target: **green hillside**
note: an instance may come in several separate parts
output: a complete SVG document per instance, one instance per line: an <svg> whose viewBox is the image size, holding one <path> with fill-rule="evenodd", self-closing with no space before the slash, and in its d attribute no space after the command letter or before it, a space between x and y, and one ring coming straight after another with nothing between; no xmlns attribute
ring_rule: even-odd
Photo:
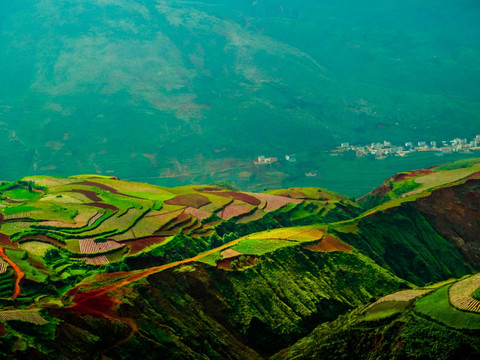
<svg viewBox="0 0 480 360"><path fill-rule="evenodd" d="M276 354L272 359L341 359L348 353L350 358L361 359L452 359L457 358L474 359L480 355L480 340L478 336L480 328L480 316L478 309L467 311L455 302L455 296L468 296L472 294L462 285L471 278L462 280L436 284L424 289L403 291L386 296L367 306L360 307L330 323L326 323L315 329L312 333L289 348ZM460 291L452 295L456 286ZM479 302L470 297L470 302Z"/></svg>
<svg viewBox="0 0 480 360"><path fill-rule="evenodd" d="M395 175L392 187L403 190L377 197L383 187L358 202L322 188L292 188L262 192L240 192L228 184L184 186L173 188L124 181L112 176L82 175L67 177L34 176L0 184L0 353L3 358L126 359L141 353L150 358L186 359L305 358L339 358L362 352L362 358L433 358L443 351L445 360L462 351L468 356L478 355L479 303L477 299L480 279L475 273L480 267L477 236L480 230L480 187L478 159ZM416 184L414 195L402 185L410 175Z"/></svg>

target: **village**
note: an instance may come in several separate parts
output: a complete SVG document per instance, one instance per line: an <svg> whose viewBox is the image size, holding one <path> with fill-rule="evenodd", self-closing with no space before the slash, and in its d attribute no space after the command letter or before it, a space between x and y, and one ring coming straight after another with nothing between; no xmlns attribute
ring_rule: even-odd
<svg viewBox="0 0 480 360"><path fill-rule="evenodd" d="M480 135L476 135L471 141L465 138L457 138L447 141L429 141L407 142L403 145L395 145L388 141L373 143L366 145L351 145L347 142L342 143L337 148L327 151L332 155L338 155L342 153L355 152L356 158L369 157L379 160L395 156L402 157L415 152L433 152L438 155L450 153L469 153L473 151L480 151ZM257 166L269 165L280 161L275 157L267 157L262 155L257 157L253 162ZM305 172L305 177L316 177L318 174L316 170L311 169ZM286 162L292 163L296 162L296 158L292 155L285 155Z"/></svg>
<svg viewBox="0 0 480 360"><path fill-rule="evenodd" d="M457 152L462 152L467 153L473 150L480 150L480 135L476 135L474 139L469 141L465 138L456 138L452 140L439 142L435 141L429 141L407 142L403 145L395 145L388 141L384 141L383 143L372 143L368 145L351 145L347 142L343 143L338 147L330 152L334 153L340 153L350 151L354 151L357 157L372 156L378 159L383 159L392 156L405 156L409 153L430 151L440 153L438 154Z"/></svg>

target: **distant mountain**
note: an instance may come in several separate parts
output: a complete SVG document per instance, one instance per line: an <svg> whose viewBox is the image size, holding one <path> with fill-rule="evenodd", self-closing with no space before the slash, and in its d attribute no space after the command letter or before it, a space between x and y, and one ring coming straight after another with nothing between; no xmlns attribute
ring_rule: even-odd
<svg viewBox="0 0 480 360"><path fill-rule="evenodd" d="M478 159L395 175L387 183L396 195L378 189L358 203L344 196L319 188L294 188L257 193L238 191L227 184L167 188L94 175L66 177L33 176L0 184L0 354L7 359L30 358L101 359L131 358L140 353L146 358L186 359L213 358L223 359L356 358L453 358L459 354L470 359L479 355L480 304L478 271L479 183ZM369 196L379 205L367 207Z"/></svg>
<svg viewBox="0 0 480 360"><path fill-rule="evenodd" d="M287 154L308 152L305 158L313 160L319 151L335 147L343 141L360 144L386 140L396 143L419 140L445 140L453 136L469 137L477 132L480 121L480 74L476 66L480 61L478 7L469 2L429 1L400 3L390 0L368 5L357 0L329 1L253 1L211 0L207 1L91 0L76 2L62 0L18 1L0 3L0 64L2 71L0 82L0 158L3 179L14 180L27 173L66 176L76 172L110 174L124 178L138 176L163 184L179 185L181 181L202 182L243 179L249 189L263 180L250 163L259 155L283 157ZM312 170L305 163L294 174L298 176Z"/></svg>

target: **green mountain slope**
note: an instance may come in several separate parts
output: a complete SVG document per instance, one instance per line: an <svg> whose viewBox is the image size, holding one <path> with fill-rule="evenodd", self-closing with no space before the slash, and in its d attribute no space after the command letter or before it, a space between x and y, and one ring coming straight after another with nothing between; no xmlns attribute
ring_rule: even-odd
<svg viewBox="0 0 480 360"><path fill-rule="evenodd" d="M476 359L480 354L480 315L475 312L467 312L452 305L452 291L456 286L462 288L462 281L437 285L414 294L397 293L388 296L367 307L359 308L332 322L323 324L293 346L278 353L271 359L342 359L347 353L349 358L362 359Z"/></svg>
<svg viewBox="0 0 480 360"><path fill-rule="evenodd" d="M339 194L318 188L294 188L257 193L236 191L228 186L209 185L168 188L92 175L83 175L66 178L35 176L0 184L0 350L4 358L59 358L71 359L130 358L141 352L147 358L196 359L202 358L235 359L276 357L283 358L321 356L336 358L357 354L352 347L358 343L365 359L391 355L398 358L422 358L427 350L416 347L437 343L433 336L449 338L449 342L439 344L434 354L451 345L447 358L468 343L467 357L477 353L477 327L480 322L480 302L475 298L480 279L475 275L427 292L416 287L474 273L478 269L479 191L477 160L466 165L457 163L411 173L413 179L430 184L414 194L382 199L380 205L365 209L367 202L358 203ZM422 333L430 334L420 343L414 339Z"/></svg>

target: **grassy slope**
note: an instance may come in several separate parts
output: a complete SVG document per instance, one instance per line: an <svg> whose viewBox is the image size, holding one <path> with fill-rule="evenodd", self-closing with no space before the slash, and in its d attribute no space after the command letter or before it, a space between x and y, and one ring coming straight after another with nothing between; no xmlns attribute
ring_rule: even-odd
<svg viewBox="0 0 480 360"><path fill-rule="evenodd" d="M387 301L366 310L360 307L344 316L340 317L333 322L324 324L315 329L310 335L304 338L291 347L276 354L272 359L342 359L347 353L350 358L361 359L404 359L452 359L456 358L473 359L480 355L480 339L477 334L480 329L480 314L470 313L457 310L450 305L448 299L448 289L450 285L444 285L431 293L409 301Z"/></svg>

